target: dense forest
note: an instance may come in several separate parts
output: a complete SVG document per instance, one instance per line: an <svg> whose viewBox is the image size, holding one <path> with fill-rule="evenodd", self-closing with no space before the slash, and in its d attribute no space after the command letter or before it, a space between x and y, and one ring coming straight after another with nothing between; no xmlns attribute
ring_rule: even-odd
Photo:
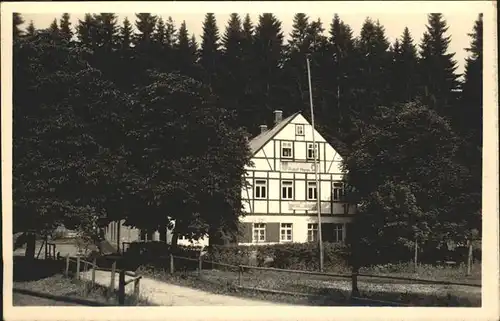
<svg viewBox="0 0 500 321"><path fill-rule="evenodd" d="M481 221L482 103L482 14L478 16L473 28L463 78L456 73L457 63L448 48L451 38L445 17L438 13L429 14L425 34L413 36L407 27L392 44L387 38L384 27L377 21L367 17L357 37L337 13L327 25L302 13L294 15L293 28L287 41L280 22L274 14L264 13L254 22L246 15L231 14L224 30L218 30L215 14L206 13L201 40L191 35L185 22L177 26L172 18L146 13L135 14L135 21L124 20L120 26L114 13L87 14L73 26L66 12L47 28L30 24L24 30L22 14L14 14L14 228L20 231L39 230L60 222L92 225L98 217L125 218L129 224L155 229L167 226L166 212L175 219L177 232L196 238L203 234L231 234L241 213L239 194L243 167L250 160L245 138L258 133L259 124L272 123L272 110L280 109L287 115L300 110L309 117L309 92L305 59L310 58L315 114L320 132L343 156L350 190L347 197L360 205L360 218L352 235L379 254L389 247L407 249L417 242L423 247L436 245L448 240L466 242L479 236Z"/></svg>

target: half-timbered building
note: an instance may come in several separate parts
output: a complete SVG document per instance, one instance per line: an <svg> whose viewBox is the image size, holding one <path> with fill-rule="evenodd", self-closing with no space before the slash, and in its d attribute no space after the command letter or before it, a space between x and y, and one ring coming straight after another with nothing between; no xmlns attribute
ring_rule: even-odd
<svg viewBox="0 0 500 321"><path fill-rule="evenodd" d="M241 219L243 224L243 236L239 243L246 244L268 244L290 242L312 242L318 239L318 213L317 198L319 197L322 237L323 241L338 242L345 242L348 226L356 209L344 201L344 193L343 174L341 168L341 155L325 140L321 134L315 131L315 147L313 143L313 127L300 112L283 119L281 111L275 111L275 125L269 129L265 125L261 125L261 133L249 142L252 155L253 166L248 166L246 177L248 185L242 192L246 216ZM318 166L318 185L315 178L315 165Z"/></svg>

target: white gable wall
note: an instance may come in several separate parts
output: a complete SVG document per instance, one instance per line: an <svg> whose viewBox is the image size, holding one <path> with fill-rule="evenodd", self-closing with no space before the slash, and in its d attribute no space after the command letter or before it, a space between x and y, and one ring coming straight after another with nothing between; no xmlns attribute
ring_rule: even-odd
<svg viewBox="0 0 500 321"><path fill-rule="evenodd" d="M315 182L314 163L313 159L307 159L307 144L312 142L313 128L303 116L298 114L283 128L260 149L256 152L252 159L254 166L247 168L246 179L250 186L248 189L243 189L242 194L246 216L241 219L243 223L255 223L257 218L261 222L271 222L292 223L294 232L294 241L303 242L307 235L307 222L317 222L317 211L316 200L307 200L307 182ZM319 148L319 166L318 170L320 182L319 190L322 218L322 223L334 223L345 224L351 220L355 210L354 206L348 207L347 213L344 203L332 199L332 182L341 180L343 176L341 165L342 158L332 146L316 131L315 140ZM264 199L255 198L255 180L266 180L266 194ZM293 181L293 199L282 199L282 181ZM293 159L281 159L281 146L283 142L291 142L293 146ZM296 125L304 125L304 136L296 136Z"/></svg>

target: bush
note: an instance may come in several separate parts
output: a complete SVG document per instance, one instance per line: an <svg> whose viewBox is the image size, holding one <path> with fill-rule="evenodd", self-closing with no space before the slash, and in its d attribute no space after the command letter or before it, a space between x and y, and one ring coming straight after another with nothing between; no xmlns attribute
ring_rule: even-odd
<svg viewBox="0 0 500 321"><path fill-rule="evenodd" d="M246 265L267 266L284 269L307 270L319 270L318 246L314 243L288 243L283 244L255 246L231 245L210 247L205 259L206 260L236 265ZM342 245L331 243L324 243L324 267L326 271L337 272L348 271L348 265L347 261L348 255L348 249Z"/></svg>

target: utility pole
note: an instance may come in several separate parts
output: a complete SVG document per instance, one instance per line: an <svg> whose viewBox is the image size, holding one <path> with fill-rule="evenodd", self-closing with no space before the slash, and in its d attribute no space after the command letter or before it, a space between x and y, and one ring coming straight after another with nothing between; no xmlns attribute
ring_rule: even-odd
<svg viewBox="0 0 500 321"><path fill-rule="evenodd" d="M307 69L308 73L309 92L310 100L310 106L312 129L313 151L315 172L316 190L317 209L318 223L318 242L319 248L320 268L320 272L324 271L323 270L324 262L324 257L322 237L321 218L320 188L319 183L318 175L319 163L319 153L316 147L315 134L315 127L314 118L313 101L311 80L310 65L309 58L306 56Z"/></svg>

